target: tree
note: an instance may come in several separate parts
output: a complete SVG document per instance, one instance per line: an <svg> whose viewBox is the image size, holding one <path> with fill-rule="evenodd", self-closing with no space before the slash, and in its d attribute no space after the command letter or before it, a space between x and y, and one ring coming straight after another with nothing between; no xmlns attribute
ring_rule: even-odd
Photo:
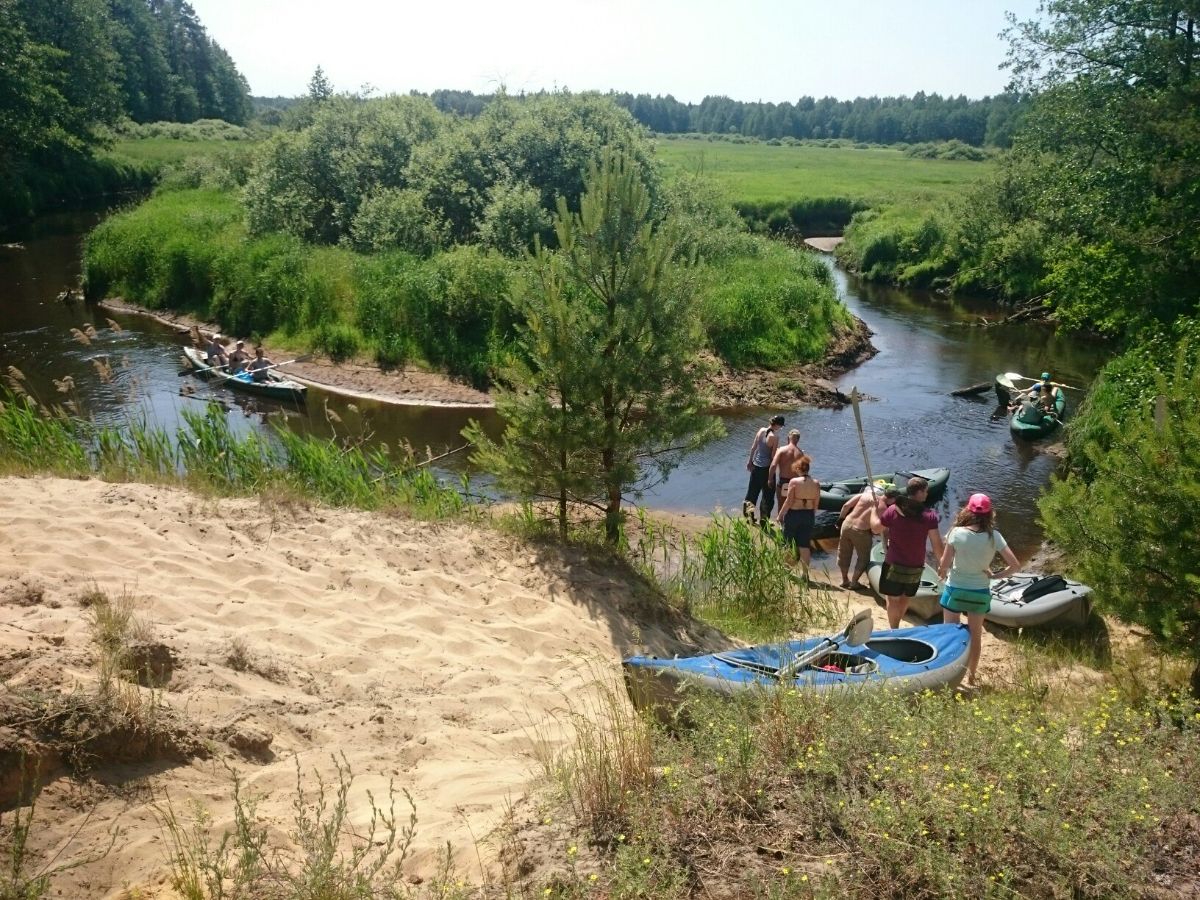
<svg viewBox="0 0 1200 900"><path fill-rule="evenodd" d="M613 544L619 539L621 505L626 494L641 492L666 477L682 452L699 446L720 432L719 422L707 413L697 385L696 359L703 342L691 306L691 268L676 257L677 244L669 224L652 219L650 194L634 163L621 151L609 149L588 167L577 213L560 197L554 224L559 249L550 251L538 244L526 277L513 296L514 307L524 323L519 329L520 358L504 373L510 384L496 404L507 425L499 444L486 439L475 425L467 433L477 444L476 461L497 475L502 485L532 497L552 497L557 501L560 534L566 535L568 504L583 504L604 510L606 539Z"/></svg>
<svg viewBox="0 0 1200 900"><path fill-rule="evenodd" d="M1072 446L1084 458L1073 462L1087 472L1056 481L1039 503L1049 536L1069 554L1074 569L1095 588L1100 601L1125 620L1140 624L1173 649L1189 654L1197 665L1192 683L1200 696L1200 547L1194 539L1200 528L1200 369L1184 345L1181 349L1173 378L1156 375L1158 393L1165 398L1167 414L1160 424L1144 403L1120 423L1102 412L1091 410L1091 433L1084 446Z"/></svg>

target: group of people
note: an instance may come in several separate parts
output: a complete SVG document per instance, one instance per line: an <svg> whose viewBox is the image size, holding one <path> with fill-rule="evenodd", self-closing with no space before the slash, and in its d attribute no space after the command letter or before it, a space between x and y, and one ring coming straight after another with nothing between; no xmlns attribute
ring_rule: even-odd
<svg viewBox="0 0 1200 900"><path fill-rule="evenodd" d="M1044 415L1057 416L1058 412L1056 404L1061 390L1050 381L1050 372L1042 372L1040 383L1036 383L1027 391L1013 398L1008 407L1009 414L1016 413L1017 420L1023 423L1037 425L1042 423Z"/></svg>
<svg viewBox="0 0 1200 900"><path fill-rule="evenodd" d="M245 349L245 341L238 339L232 351L226 350L221 333L214 333L206 343L204 349L207 365L212 368L223 369L235 375L244 371L249 373L252 380L258 382L265 382L268 378L267 370L275 365L266 355L262 346L256 347L253 358Z"/></svg>
<svg viewBox="0 0 1200 900"><path fill-rule="evenodd" d="M968 683L976 683L984 617L991 607L990 580L1017 572L1019 562L994 523L995 511L988 494L972 493L943 540L937 511L925 507L930 483L923 478L913 477L905 484L882 489L872 484L844 504L839 515L838 563L844 588L859 587L868 567L875 534L881 537L884 552L878 590L886 599L889 627L898 629L911 599L919 590L928 554L932 553L944 588L940 600L945 623L958 623L965 615L969 632ZM778 433L784 425L784 417L777 415L754 435L747 465L750 481L742 513L753 520L757 508L760 524L766 524L777 501L779 509L775 520L783 527L784 540L807 571L811 558L811 539L821 492L820 483L810 475L811 458L799 448L799 431L791 430L786 445L778 447ZM989 569L998 553L1007 567L995 574ZM849 575L852 561L856 564L853 578Z"/></svg>

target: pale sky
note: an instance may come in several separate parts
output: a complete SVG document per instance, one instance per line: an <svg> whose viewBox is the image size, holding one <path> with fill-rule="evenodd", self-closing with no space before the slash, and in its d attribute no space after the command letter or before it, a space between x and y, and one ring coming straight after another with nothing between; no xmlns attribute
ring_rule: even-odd
<svg viewBox="0 0 1200 900"><path fill-rule="evenodd" d="M673 95L686 103L721 94L743 101L784 101L805 95L838 97L910 95L920 90L976 98L1002 91L1008 75L997 68L1005 57L1005 10L1023 19L1034 17L1038 0L580 0L519 4L462 0L190 0L208 33L230 53L256 96L303 94L315 67L320 64L337 90L357 90L368 84L380 93L458 89L488 94L504 83L510 93L559 88Z"/></svg>

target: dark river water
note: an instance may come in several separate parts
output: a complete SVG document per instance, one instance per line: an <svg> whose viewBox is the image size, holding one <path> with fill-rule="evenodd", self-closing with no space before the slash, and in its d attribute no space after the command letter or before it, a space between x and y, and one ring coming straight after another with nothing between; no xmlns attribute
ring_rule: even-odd
<svg viewBox="0 0 1200 900"><path fill-rule="evenodd" d="M949 488L939 511L945 520L975 490L989 493L998 506L998 524L1019 555L1031 553L1041 539L1034 501L1057 464L1036 445L1015 443L1004 420L992 418L995 400L990 392L975 400L952 397L950 390L991 379L1001 370L1036 375L1048 368L1060 382L1086 388L1105 357L1105 348L1061 338L1038 326L977 327L988 305L867 285L833 267L837 289L850 310L869 325L879 354L838 381L847 394L853 385L873 399L861 407L871 467L874 473L939 466L951 468ZM235 431L268 430L278 421L297 431L322 435L363 433L393 444L407 440L423 455L426 447L435 454L463 444L459 432L474 417L497 429L496 416L485 410L395 406L342 398L310 388L307 405L299 407L241 395L190 377L178 378L185 338L145 318L111 314L87 305L56 300L59 292L78 283L81 237L101 215L77 214L42 219L25 235L7 235L0 249L0 367L17 366L42 398L56 397L52 379L73 375L82 408L97 422L114 425L138 419L173 430L183 409L203 410L203 401L214 397L224 405ZM802 432L801 445L813 458L813 475L826 481L859 475L865 470L851 411L785 407L724 413L727 435L683 461L667 481L644 494L644 504L673 511L705 513L718 509L738 511L745 491L747 448L757 427L777 411ZM108 385L95 376L92 360L106 356L117 375ZM91 323L98 336L87 347L73 338L70 330ZM445 473L457 475L466 464L465 453L447 457ZM1068 415L1084 395L1068 390ZM196 389L191 397L180 394L184 383ZM116 319L123 331L115 332L105 319ZM327 408L342 420L335 426L326 414Z"/></svg>

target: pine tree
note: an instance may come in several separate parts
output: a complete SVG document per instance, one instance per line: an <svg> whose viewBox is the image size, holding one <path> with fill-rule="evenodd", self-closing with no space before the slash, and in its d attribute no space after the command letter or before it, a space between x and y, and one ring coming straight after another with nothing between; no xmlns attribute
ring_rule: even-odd
<svg viewBox="0 0 1200 900"><path fill-rule="evenodd" d="M557 499L560 533L566 534L568 504L581 503L604 510L607 541L617 543L623 497L641 492L666 477L682 453L719 434L719 421L707 414L697 383L696 358L702 343L691 303L691 269L677 260L676 243L668 227L654 221L649 194L635 167L622 152L609 149L589 167L577 214L560 197L554 224L559 250L551 252L539 247L530 261L530 274L513 298L524 323L520 342L525 359L507 373L512 386L497 402L507 427L499 444L486 440L476 426L467 435L479 445L474 459L499 477L502 485L533 497Z"/></svg>

